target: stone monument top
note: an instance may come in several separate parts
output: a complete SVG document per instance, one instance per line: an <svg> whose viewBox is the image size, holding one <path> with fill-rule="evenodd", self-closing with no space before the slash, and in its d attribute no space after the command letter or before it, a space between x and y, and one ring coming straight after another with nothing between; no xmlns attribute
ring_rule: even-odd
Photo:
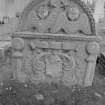
<svg viewBox="0 0 105 105"><path fill-rule="evenodd" d="M81 33L87 35L94 35L96 34L95 29L95 23L91 12L88 8L82 1L78 0L33 0L24 10L20 18L18 29L18 31L27 31L43 33L61 33L72 34Z"/></svg>

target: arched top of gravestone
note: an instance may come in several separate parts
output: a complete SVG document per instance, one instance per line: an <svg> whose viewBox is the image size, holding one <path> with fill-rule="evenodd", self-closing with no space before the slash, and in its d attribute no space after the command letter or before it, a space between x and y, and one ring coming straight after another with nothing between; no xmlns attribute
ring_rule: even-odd
<svg viewBox="0 0 105 105"><path fill-rule="evenodd" d="M56 34L54 33L67 34L77 34L79 33L85 35L96 35L95 24L93 16L90 10L82 1L78 0L33 0L24 10L19 20L18 28L17 31L21 32L25 31L32 32L45 33L49 33Z"/></svg>

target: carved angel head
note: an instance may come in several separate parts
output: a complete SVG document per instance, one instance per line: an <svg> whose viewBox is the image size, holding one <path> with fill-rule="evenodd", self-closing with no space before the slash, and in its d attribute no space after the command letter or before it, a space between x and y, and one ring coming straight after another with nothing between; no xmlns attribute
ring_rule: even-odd
<svg viewBox="0 0 105 105"><path fill-rule="evenodd" d="M47 17L49 14L49 7L46 5L40 5L37 9L37 14L38 18L42 20L46 18L47 18Z"/></svg>
<svg viewBox="0 0 105 105"><path fill-rule="evenodd" d="M67 9L67 16L70 21L74 21L78 19L80 15L80 12L78 8L76 7L70 7L70 5Z"/></svg>

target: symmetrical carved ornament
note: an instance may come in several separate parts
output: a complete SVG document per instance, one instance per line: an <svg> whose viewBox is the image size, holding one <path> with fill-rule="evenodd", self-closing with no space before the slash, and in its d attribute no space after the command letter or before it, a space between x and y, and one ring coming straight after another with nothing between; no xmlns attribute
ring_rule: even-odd
<svg viewBox="0 0 105 105"><path fill-rule="evenodd" d="M40 0L38 1L34 1L31 3L29 5L24 11L22 14L21 19L20 17L19 28L20 30L18 31L29 31L45 33L64 33L68 34L75 33L80 33L90 35L95 35L95 27L94 20L91 13L84 4L84 3L79 0L44 0Z"/></svg>
<svg viewBox="0 0 105 105"><path fill-rule="evenodd" d="M13 79L16 79L21 82L31 82L35 84L44 83L61 83L65 85L70 87L71 86L77 84L84 86L91 86L94 76L96 62L97 56L100 52L100 48L99 43L101 41L101 37L97 36L96 34L94 20L92 15L89 9L84 4L84 3L79 0L33 0L26 8L22 14L19 21L17 32L13 33L11 51L10 55L6 54L7 50L6 51L0 50L0 54L2 55L0 61L0 80L1 82L3 76L7 75L9 75L5 77L11 77L12 74Z"/></svg>
<svg viewBox="0 0 105 105"><path fill-rule="evenodd" d="M22 82L31 81L32 83L39 84L37 83L44 82L51 83L53 82L62 83L67 86L70 86L76 84L87 86L91 86L90 85L92 82L94 75L95 65L98 53L100 52L100 48L98 43L96 42L88 42L88 40L85 42L81 40L79 41L74 40L76 39L69 41L65 40L59 41L55 41L56 39L51 41L49 36L49 40L41 39L34 36L35 38L33 40L25 41L21 38L14 38L12 44L15 44L13 45L14 51L14 58L16 59L17 63L15 77L16 78L20 81ZM23 49L18 48L18 44L20 45L21 43L21 48ZM91 77L91 81L90 79Z"/></svg>
<svg viewBox="0 0 105 105"><path fill-rule="evenodd" d="M87 86L93 85L92 84L92 83L94 75L97 56L100 51L100 47L98 43L99 42L101 38L95 34L95 27L94 20L90 11L84 4L84 3L79 0L33 0L29 5L24 11L20 19L18 29L19 32L14 33L12 42L13 52L13 57L16 62L16 64L14 61L15 69L14 78L15 78L22 82L30 81L36 84L43 82L51 83L54 82L58 83L62 83L67 86L70 86L76 84Z"/></svg>
<svg viewBox="0 0 105 105"><path fill-rule="evenodd" d="M51 52L43 53L43 52L34 58L33 65L33 70L36 71L42 71L42 72L46 74L44 75L54 78L59 78L63 76L64 71L70 71L70 72L74 70L75 66L75 59L72 57L67 55L67 54L55 52L52 50Z"/></svg>

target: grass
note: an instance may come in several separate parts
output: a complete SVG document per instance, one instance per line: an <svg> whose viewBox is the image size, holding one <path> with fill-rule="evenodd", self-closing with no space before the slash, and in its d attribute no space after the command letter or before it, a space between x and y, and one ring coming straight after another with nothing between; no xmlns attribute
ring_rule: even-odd
<svg viewBox="0 0 105 105"><path fill-rule="evenodd" d="M84 88L80 86L74 86L71 88L66 87L60 84L59 85L55 84L50 84L52 85L46 84L41 84L37 85L26 83L27 84L21 83L17 82L19 81L11 80L7 81L3 83L0 88L0 105L105 105L105 72L103 67L98 63L97 62L95 77L94 76L93 86Z"/></svg>

